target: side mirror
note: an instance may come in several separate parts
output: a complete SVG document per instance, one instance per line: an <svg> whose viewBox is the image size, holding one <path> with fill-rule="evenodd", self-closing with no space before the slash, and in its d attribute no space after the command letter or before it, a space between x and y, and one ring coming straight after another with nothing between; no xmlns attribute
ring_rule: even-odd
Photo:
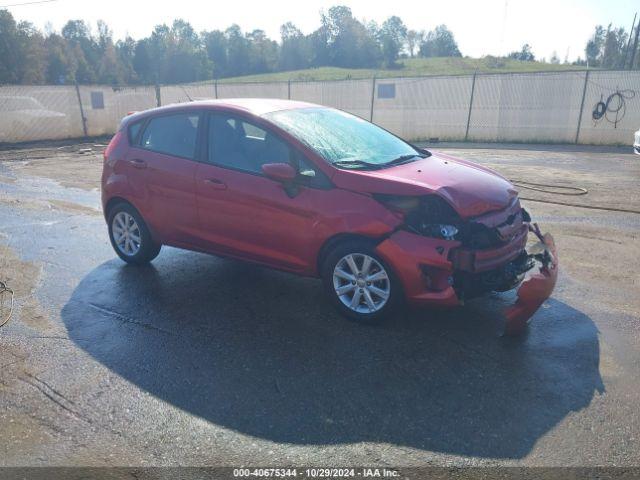
<svg viewBox="0 0 640 480"><path fill-rule="evenodd" d="M296 177L296 171L290 164L286 163L271 163L262 165L262 170L265 175L270 179L284 183L288 183L293 181Z"/></svg>

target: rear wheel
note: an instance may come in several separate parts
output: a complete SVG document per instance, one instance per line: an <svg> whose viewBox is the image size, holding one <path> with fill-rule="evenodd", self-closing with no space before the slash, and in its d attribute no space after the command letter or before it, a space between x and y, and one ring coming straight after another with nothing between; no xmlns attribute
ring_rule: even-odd
<svg viewBox="0 0 640 480"><path fill-rule="evenodd" d="M112 246L119 257L127 263L136 264L145 264L156 258L160 251L161 246L154 241L143 219L136 209L129 204L123 202L116 205L109 211L108 225L109 229L109 235Z"/></svg>
<svg viewBox="0 0 640 480"><path fill-rule="evenodd" d="M326 291L336 308L345 316L350 319L361 323L372 324L380 323L396 311L399 306L402 296L400 286L393 273L380 257L375 253L373 247L365 241L350 241L338 246L328 254L323 266L323 279Z"/></svg>

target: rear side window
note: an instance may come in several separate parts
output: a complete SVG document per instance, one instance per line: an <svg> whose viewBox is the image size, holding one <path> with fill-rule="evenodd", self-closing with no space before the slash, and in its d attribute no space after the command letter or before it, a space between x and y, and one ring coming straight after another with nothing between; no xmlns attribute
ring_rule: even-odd
<svg viewBox="0 0 640 480"><path fill-rule="evenodd" d="M198 126L199 120L199 114L189 113L178 114L152 118L147 125L145 129L140 142L140 146L145 149L170 155L189 159L193 159L195 156Z"/></svg>

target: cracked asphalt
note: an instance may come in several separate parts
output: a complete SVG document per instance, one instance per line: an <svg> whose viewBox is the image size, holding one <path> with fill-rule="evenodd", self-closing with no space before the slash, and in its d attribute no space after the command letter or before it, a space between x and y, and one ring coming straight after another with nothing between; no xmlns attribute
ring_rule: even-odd
<svg viewBox="0 0 640 480"><path fill-rule="evenodd" d="M0 466L274 466L293 465L364 466L487 465L550 466L640 466L640 296L638 290L640 216L523 201L543 230L555 234L561 270L556 291L535 316L525 337L514 339L497 337L496 313L510 298L508 293L478 300L453 310L414 310L378 329L355 325L339 317L324 300L319 282L231 260L166 247L150 267L128 267L112 252L99 206L100 145L87 154L78 154L79 145L55 144L0 151L0 278L16 291L16 308L10 322L0 329ZM523 190L524 197L640 210L640 157L629 154L630 149L545 146L442 145L448 153L488 165L512 179L587 187L590 193L582 197L559 197Z"/></svg>

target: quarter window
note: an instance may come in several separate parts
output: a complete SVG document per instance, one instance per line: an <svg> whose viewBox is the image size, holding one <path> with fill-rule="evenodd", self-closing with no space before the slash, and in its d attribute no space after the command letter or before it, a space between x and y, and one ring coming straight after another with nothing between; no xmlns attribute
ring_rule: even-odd
<svg viewBox="0 0 640 480"><path fill-rule="evenodd" d="M198 124L199 122L199 114L185 113L152 118L149 122L144 132L140 143L142 148L170 155L191 159L195 157Z"/></svg>
<svg viewBox="0 0 640 480"><path fill-rule="evenodd" d="M129 126L128 130L129 136L129 140L132 145L137 145L138 135L141 127L143 123L142 121L139 121Z"/></svg>

